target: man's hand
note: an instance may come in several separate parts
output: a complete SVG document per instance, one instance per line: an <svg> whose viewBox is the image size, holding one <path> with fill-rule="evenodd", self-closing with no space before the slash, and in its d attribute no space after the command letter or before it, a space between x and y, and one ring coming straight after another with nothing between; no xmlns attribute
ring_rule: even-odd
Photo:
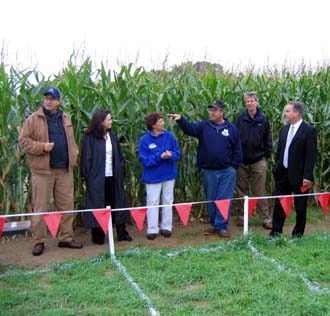
<svg viewBox="0 0 330 316"><path fill-rule="evenodd" d="M168 114L168 116L169 116L171 121L177 121L181 119L181 115L179 114Z"/></svg>
<svg viewBox="0 0 330 316"><path fill-rule="evenodd" d="M311 186L313 182L307 179L303 179L303 186Z"/></svg>
<svg viewBox="0 0 330 316"><path fill-rule="evenodd" d="M54 142L51 143L47 142L49 143L45 143L44 148L44 152L50 152L54 147Z"/></svg>

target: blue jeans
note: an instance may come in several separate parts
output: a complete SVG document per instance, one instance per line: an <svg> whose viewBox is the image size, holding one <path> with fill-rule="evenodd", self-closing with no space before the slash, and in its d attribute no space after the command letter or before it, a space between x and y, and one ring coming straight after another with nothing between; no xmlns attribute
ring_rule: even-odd
<svg viewBox="0 0 330 316"><path fill-rule="evenodd" d="M208 201L222 200L227 199L232 199L234 195L234 192L236 184L236 170L232 167L227 167L227 168L219 170L201 169L201 176L202 182L206 196ZM231 202L229 207L228 222L226 222L214 202L208 202L208 210L210 218L210 223L217 232L220 232L227 229L228 224L231 211Z"/></svg>

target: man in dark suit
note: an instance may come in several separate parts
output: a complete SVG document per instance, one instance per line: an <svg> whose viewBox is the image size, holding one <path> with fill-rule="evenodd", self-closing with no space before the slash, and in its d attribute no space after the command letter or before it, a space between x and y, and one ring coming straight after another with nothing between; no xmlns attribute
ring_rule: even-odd
<svg viewBox="0 0 330 316"><path fill-rule="evenodd" d="M317 136L316 129L307 123L302 119L304 110L304 104L299 102L290 102L285 106L284 118L287 124L280 131L275 160L275 166L273 170L273 174L275 179L275 196L295 194L294 202L296 214L296 224L292 232L292 237L299 237L303 236L306 222L306 212L308 196L296 197L302 193L301 186L311 187L313 180L313 170L316 157L317 147ZM278 198L276 198L273 214L273 228L270 234L271 238L283 233L283 226L286 218L285 213ZM304 193L308 193L307 189Z"/></svg>

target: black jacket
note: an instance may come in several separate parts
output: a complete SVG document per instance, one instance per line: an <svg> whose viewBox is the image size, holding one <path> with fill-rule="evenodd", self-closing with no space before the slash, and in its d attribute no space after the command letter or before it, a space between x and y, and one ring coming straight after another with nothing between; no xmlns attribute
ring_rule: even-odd
<svg viewBox="0 0 330 316"><path fill-rule="evenodd" d="M82 144L80 165L82 178L86 181L86 201L85 208L90 209L105 208L105 198L104 193L105 189L105 157L106 143L103 138L99 139L91 135L84 135ZM123 167L123 158L121 152L119 143L114 133L110 130L109 130L112 146L113 168L113 175L115 182L116 199L115 205L111 205L111 209L118 208L125 208L128 206L124 190ZM116 211L112 213L113 224L123 224L129 222L130 216L128 211ZM86 227L97 227L100 226L91 212L86 212L84 218L84 223Z"/></svg>
<svg viewBox="0 0 330 316"><path fill-rule="evenodd" d="M290 184L300 186L302 185L303 179L307 179L313 182L313 171L317 153L317 133L315 128L304 121L301 124L294 137L289 148L288 165L288 176ZM273 174L276 181L281 177L281 171L284 167L283 162L284 153L286 145L286 139L290 126L289 124L282 127L280 131L278 144L277 147L275 159L275 165L273 170Z"/></svg>
<svg viewBox="0 0 330 316"><path fill-rule="evenodd" d="M270 124L268 120L260 108L257 108L257 112L253 120L249 115L247 110L240 114L234 122L234 124L238 127L240 134L240 138L242 146L243 154L243 164L251 164L256 162L263 158L269 158L271 154L273 146L272 139L271 129Z"/></svg>

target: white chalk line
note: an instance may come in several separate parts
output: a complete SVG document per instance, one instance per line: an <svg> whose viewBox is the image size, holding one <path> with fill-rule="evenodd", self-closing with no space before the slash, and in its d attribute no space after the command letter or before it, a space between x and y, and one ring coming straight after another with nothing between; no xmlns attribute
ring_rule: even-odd
<svg viewBox="0 0 330 316"><path fill-rule="evenodd" d="M157 256L166 257L174 257L188 252L197 253L213 253L225 249L225 245L230 243L232 246L236 241L237 240L232 240L234 241L226 242L226 244L220 244L219 246L213 247L209 247L195 248L191 246L185 247L183 247L176 251L163 254L163 250L161 250L157 252L156 253ZM135 249L130 249L126 251L126 254L130 255L137 256L143 255L146 251L150 251L148 249L144 248L133 248Z"/></svg>
<svg viewBox="0 0 330 316"><path fill-rule="evenodd" d="M252 245L252 241L248 239L248 247L252 253L256 256L260 257L265 260L269 261L275 265L279 271L286 272L291 276L297 277L301 279L306 285L308 289L312 292L316 292L322 294L329 294L330 290L327 288L322 288L317 284L316 283L311 281L300 273L296 272L295 272L291 269L286 267L276 260L277 259L267 257L261 253Z"/></svg>
<svg viewBox="0 0 330 316"><path fill-rule="evenodd" d="M151 301L142 290L139 286L127 272L126 268L122 265L120 261L116 259L115 255L111 256L112 261L114 262L118 269L124 276L125 278L130 284L140 297L141 299L145 301L147 305L149 310L149 314L152 316L158 316L160 315L158 311L154 308L152 303Z"/></svg>
<svg viewBox="0 0 330 316"><path fill-rule="evenodd" d="M269 261L275 265L279 271L287 272L292 276L299 277L306 285L310 291L322 294L329 294L330 292L328 288L322 288L314 282L311 281L300 273L297 273L286 267L273 258L269 258L260 253L252 244L251 238L249 239L247 245L251 252L255 255ZM127 272L126 268L121 263L115 256L110 256L116 266L140 297L147 304L150 316L159 316L160 314L153 306L151 301L142 290L139 286ZM216 247L204 247L200 248L186 247L176 251L163 254L160 251L155 253L160 256L169 258L177 256L187 252L204 253L210 253L217 252L235 244L236 240L225 243L223 243ZM19 271L11 271L0 274L0 279L15 275L32 275L53 272L59 269L60 270L71 269L78 263L70 263L57 266L53 268L48 268L37 270L23 272ZM136 249L127 250L125 254L139 256L146 252L146 249L134 248ZM104 255L90 260L90 263L95 264L101 263L105 259ZM319 236L318 239L323 240L329 239L329 236Z"/></svg>
<svg viewBox="0 0 330 316"><path fill-rule="evenodd" d="M254 255L258 256L275 264L277 268L281 271L290 273L292 276L296 276L300 278L307 286L310 291L319 293L324 294L329 294L330 290L326 288L322 288L314 282L311 281L307 278L301 274L292 271L292 269L286 267L273 258L269 258L263 255L252 245L252 242L250 238L248 241L248 247ZM179 250L174 252L170 252L166 254L162 254L160 251L156 254L163 257L174 257L182 254L187 252L204 253L208 253L217 252L224 249L226 245L234 245L235 241L227 242L226 244L222 244L216 247L209 248L203 247L204 248L199 248L185 247ZM125 253L132 255L142 255L145 250L136 248L136 249L129 250ZM330 239L330 236L318 236L317 239L322 240L326 240Z"/></svg>
<svg viewBox="0 0 330 316"><path fill-rule="evenodd" d="M160 316L159 312L154 308L150 300L144 293L138 285L133 279L127 272L126 269L115 256L111 256L111 258L118 270L123 274L125 278L128 282L138 294L142 300L146 302L149 312L150 316ZM0 279L4 279L8 277L21 275L26 276L36 275L46 273L55 272L59 270L67 270L75 267L79 263L73 262L69 263L53 266L55 267L49 267L42 269L35 270L29 271L9 271L5 273L0 274ZM99 264L105 260L105 256L101 256L88 261L92 264Z"/></svg>
<svg viewBox="0 0 330 316"><path fill-rule="evenodd" d="M57 264L52 266L54 267L49 267L41 269L28 271L9 271L0 274L0 279L3 279L12 276L18 276L22 275L25 276L34 275L52 272L55 272L59 270L65 270L73 268L79 263L75 262L71 262L73 263ZM102 262L106 258L103 256L99 256L101 257L94 258L89 261L92 264L98 264Z"/></svg>

